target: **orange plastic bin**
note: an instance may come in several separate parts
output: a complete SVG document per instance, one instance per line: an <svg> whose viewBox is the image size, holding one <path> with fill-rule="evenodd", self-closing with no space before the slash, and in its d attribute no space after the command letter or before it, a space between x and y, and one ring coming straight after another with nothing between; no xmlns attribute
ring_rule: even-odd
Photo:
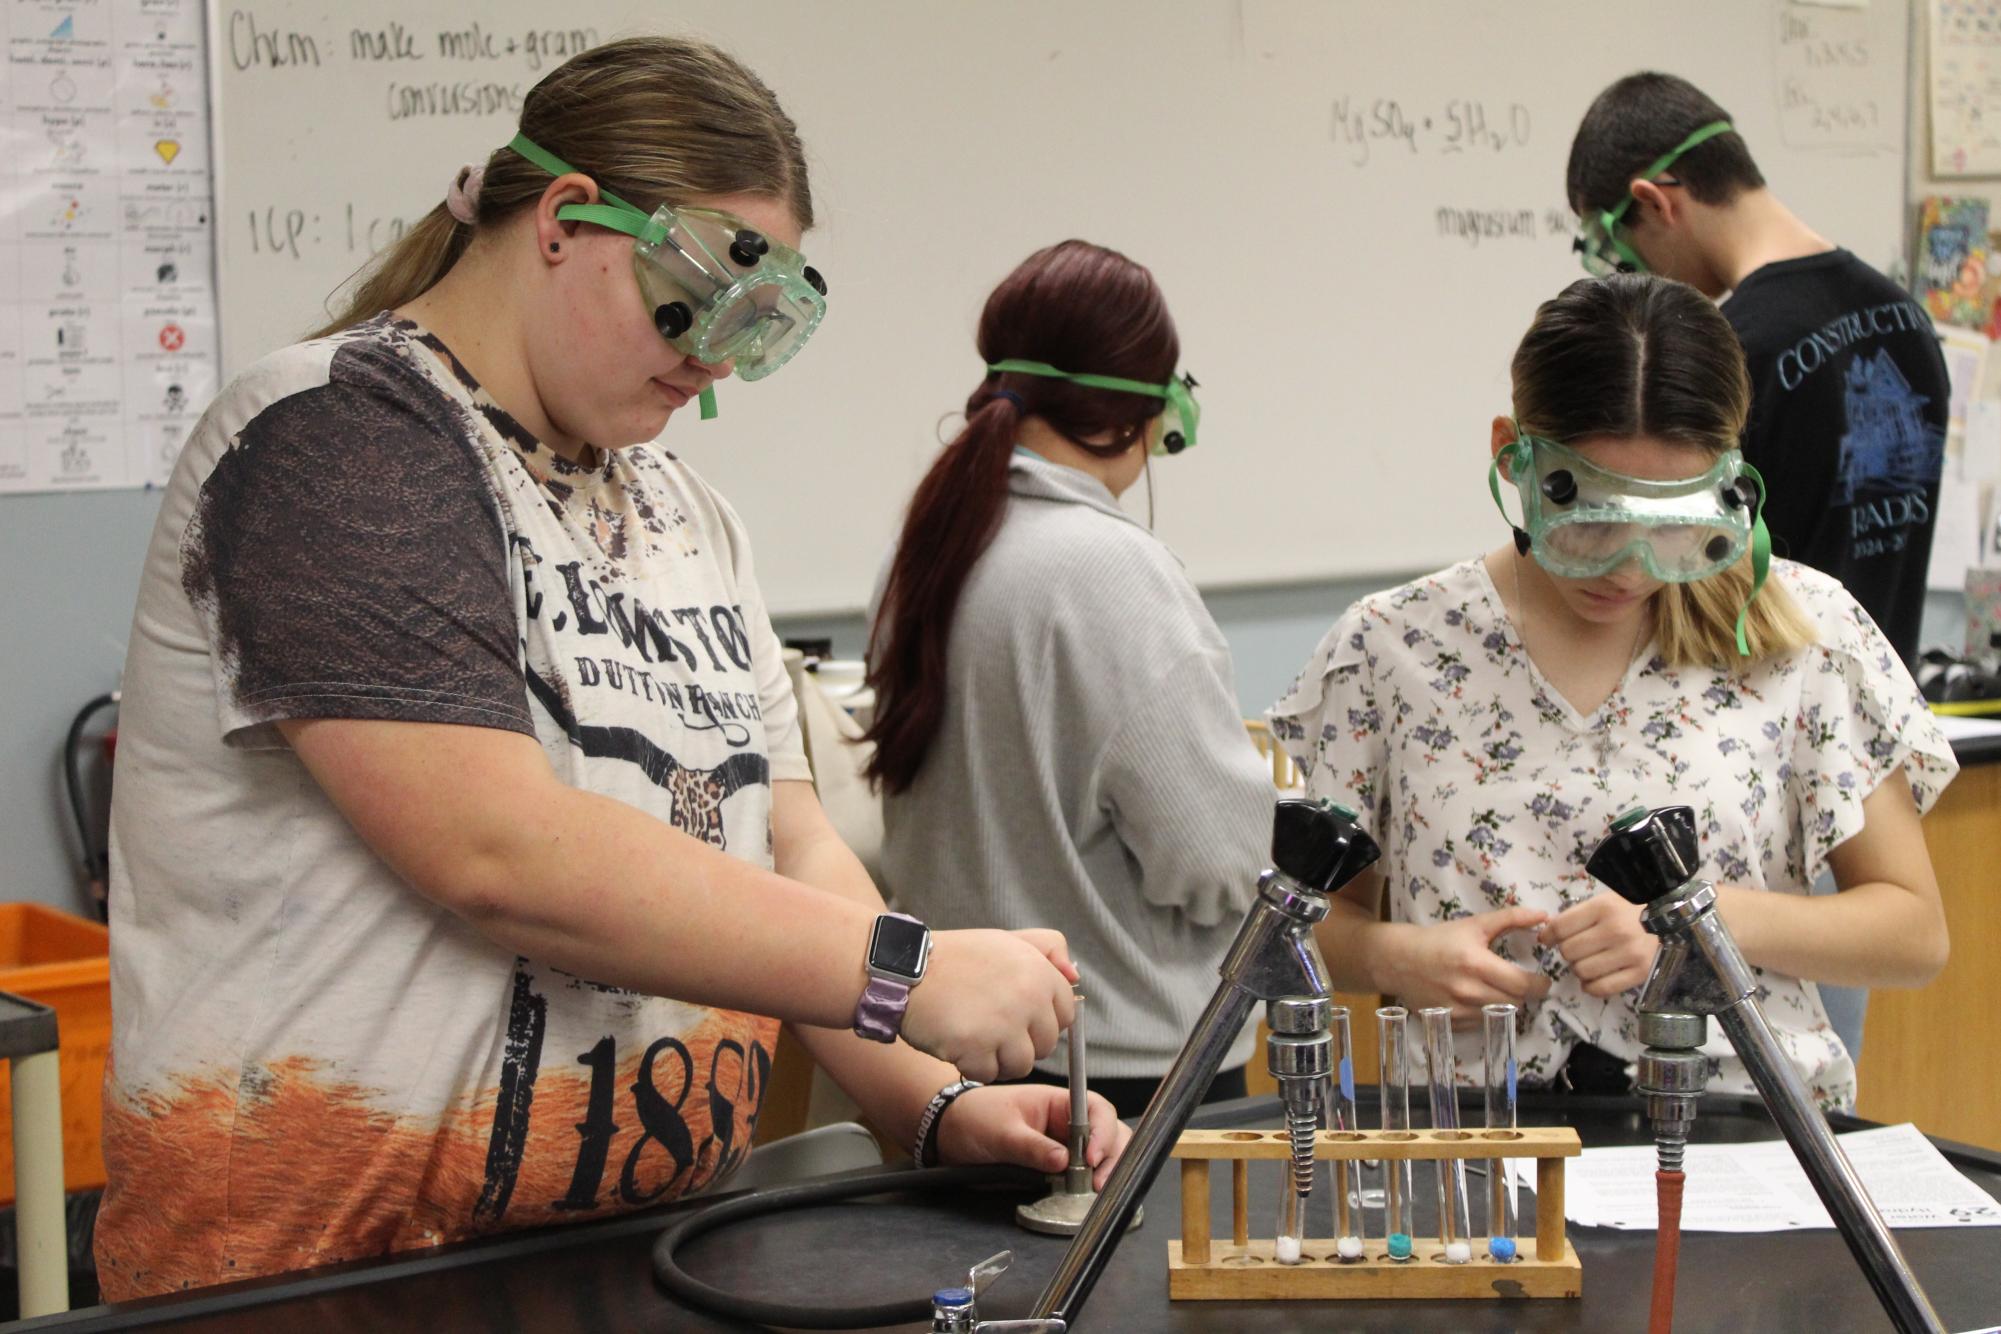
<svg viewBox="0 0 2001 1334"><path fill-rule="evenodd" d="M111 1038L107 928L95 922L36 903L0 903L0 989L50 1006L57 1011L65 1191L101 1188L106 1179L100 1139L103 1076ZM0 1146L11 1142L10 1075L5 1063L0 1063ZM0 1204L14 1200L15 1177L11 1154L0 1151Z"/></svg>

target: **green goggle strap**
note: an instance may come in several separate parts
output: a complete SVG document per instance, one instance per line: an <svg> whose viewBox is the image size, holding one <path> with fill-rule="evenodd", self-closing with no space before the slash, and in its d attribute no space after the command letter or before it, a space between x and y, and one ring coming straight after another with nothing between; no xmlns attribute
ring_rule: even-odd
<svg viewBox="0 0 2001 1334"><path fill-rule="evenodd" d="M559 206L556 215L561 220L591 223L650 242L657 242L663 233L650 215L600 185L600 198L610 202L599 204L567 204ZM541 148L521 133L517 133L506 147L555 177L579 172L568 163ZM719 414L714 386L710 384L698 396L700 420L714 420Z"/></svg>
<svg viewBox="0 0 2001 1334"><path fill-rule="evenodd" d="M1738 616L1735 629L1739 655L1749 657L1747 630L1749 607L1756 601L1769 574L1771 555L1771 537L1763 517L1766 489L1761 474L1749 462L1741 462L1740 473L1749 476L1757 487L1757 497L1751 536L1753 588ZM1514 469L1525 465L1528 449L1520 434L1503 448L1490 464L1489 485L1494 502L1502 517L1518 532L1526 531L1507 515L1499 482L1499 464L1506 459Z"/></svg>
<svg viewBox="0 0 2001 1334"><path fill-rule="evenodd" d="M1147 395L1165 400L1173 405L1181 415L1185 429L1191 429L1197 414L1193 400L1186 384L1181 379L1172 379L1164 385L1093 373L1074 373L1061 370L1045 362L1023 359L1008 359L988 364L989 372L1026 374L1061 379L1090 387Z"/></svg>
<svg viewBox="0 0 2001 1334"><path fill-rule="evenodd" d="M1736 640L1740 656L1748 657L1747 621L1751 604L1756 601L1768 576L1771 556L1771 538L1763 517L1766 489L1761 475L1749 462L1740 463L1741 474L1750 476L1757 488L1757 500L1754 514L1751 538L1753 588L1739 614L1736 627Z"/></svg>
<svg viewBox="0 0 2001 1334"><path fill-rule="evenodd" d="M1513 470L1527 465L1530 457L1529 447L1518 432L1516 438L1498 452L1490 463L1489 478L1490 491L1497 509L1510 527L1518 532L1526 532L1522 524L1517 524L1507 513L1502 496L1499 478L1499 466L1504 461L1508 462ZM1524 513L1523 524L1528 519Z"/></svg>
<svg viewBox="0 0 2001 1334"><path fill-rule="evenodd" d="M1728 120L1710 123L1698 129L1640 173L1637 178L1649 180L1662 173L1687 152L1711 139L1734 130L1734 125ZM1617 224L1634 202L1630 189L1615 207L1602 211L1599 216L1600 227L1609 243L1640 272L1647 271L1644 263L1618 235Z"/></svg>

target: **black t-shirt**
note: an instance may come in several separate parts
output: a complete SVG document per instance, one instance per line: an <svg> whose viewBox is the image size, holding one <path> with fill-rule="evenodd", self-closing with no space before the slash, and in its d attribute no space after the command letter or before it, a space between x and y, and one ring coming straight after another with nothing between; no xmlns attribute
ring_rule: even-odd
<svg viewBox="0 0 2001 1334"><path fill-rule="evenodd" d="M1754 399L1743 452L1769 485L1765 514L1776 552L1836 576L1874 618L1908 665L1916 656L1951 393L1932 321L1908 293L1845 250L1767 264L1747 276L1721 308L1745 347Z"/></svg>

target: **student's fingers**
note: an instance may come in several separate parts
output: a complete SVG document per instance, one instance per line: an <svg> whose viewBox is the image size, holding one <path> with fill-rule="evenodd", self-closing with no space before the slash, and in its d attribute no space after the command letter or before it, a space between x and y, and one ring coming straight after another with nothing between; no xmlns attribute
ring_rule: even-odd
<svg viewBox="0 0 2001 1334"><path fill-rule="evenodd" d="M1063 1142L1041 1127L1048 1117L1035 1115L1041 1108L1019 1101L1013 1104L1014 1114L995 1118L984 1148L993 1161L1016 1163L1046 1172L1060 1172L1067 1163L1068 1151ZM1050 1087L1047 1092L1053 1095L1044 1106L1053 1111L1056 1103L1068 1099L1063 1090Z"/></svg>
<svg viewBox="0 0 2001 1334"><path fill-rule="evenodd" d="M1060 1033L1057 1016L1053 1008L1040 1012L1031 1022L1028 1029L1028 1036L1037 1058L1045 1057L1054 1050Z"/></svg>
<svg viewBox="0 0 2001 1334"><path fill-rule="evenodd" d="M1560 945L1563 941L1600 924L1604 919L1607 909L1606 896L1596 895L1580 903L1571 905L1550 918L1538 935L1539 943Z"/></svg>
<svg viewBox="0 0 2001 1334"><path fill-rule="evenodd" d="M962 1078L984 1084L993 1084L1000 1076L1000 1067L996 1052L990 1051L978 1051L960 1054L950 1059Z"/></svg>
<svg viewBox="0 0 2001 1334"><path fill-rule="evenodd" d="M1597 998L1605 998L1618 995L1641 986L1645 983L1651 971L1651 964L1624 966L1594 981L1586 982L1583 988L1587 995Z"/></svg>
<svg viewBox="0 0 2001 1334"><path fill-rule="evenodd" d="M1632 961L1623 957L1615 951L1605 950L1571 961L1570 965L1573 975L1589 989L1590 984L1632 965Z"/></svg>
<svg viewBox="0 0 2001 1334"><path fill-rule="evenodd" d="M1087 1147L1087 1162L1093 1166L1093 1188L1101 1190L1131 1138L1131 1129L1119 1120L1110 1103L1093 1094L1090 1109L1092 1128L1091 1138Z"/></svg>
<svg viewBox="0 0 2001 1334"><path fill-rule="evenodd" d="M1475 915L1468 920L1477 926L1489 943L1510 932L1536 927L1545 921L1547 914L1521 904L1513 906Z"/></svg>
<svg viewBox="0 0 2001 1334"><path fill-rule="evenodd" d="M1461 1004L1520 1003L1541 998L1549 989L1549 979L1539 970L1527 969L1487 952L1483 952L1471 961L1467 979L1481 989L1481 993L1455 994L1454 999Z"/></svg>
<svg viewBox="0 0 2001 1334"><path fill-rule="evenodd" d="M1026 1033L1010 1038L1002 1044L997 1054L998 1077L1002 1079L1017 1079L1027 1074L1033 1067L1037 1054Z"/></svg>
<svg viewBox="0 0 2001 1334"><path fill-rule="evenodd" d="M1076 1020L1077 993L1073 988L1076 980L1073 976L1069 981L1053 984L1052 997L1055 1020L1060 1031L1067 1031Z"/></svg>
<svg viewBox="0 0 2001 1334"><path fill-rule="evenodd" d="M1557 942L1557 947L1561 956L1575 968L1586 959L1614 947L1618 942L1618 936L1608 923L1596 923Z"/></svg>
<svg viewBox="0 0 2001 1334"><path fill-rule="evenodd" d="M1061 932L1044 928L1018 929L1015 934L1032 945L1050 961L1062 974L1065 980L1073 984L1078 980L1079 973L1069 954L1066 941Z"/></svg>

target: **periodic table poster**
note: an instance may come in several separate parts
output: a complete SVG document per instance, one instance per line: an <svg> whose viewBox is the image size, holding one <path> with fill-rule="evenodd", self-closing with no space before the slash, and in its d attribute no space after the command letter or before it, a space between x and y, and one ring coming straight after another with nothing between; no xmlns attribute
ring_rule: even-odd
<svg viewBox="0 0 2001 1334"><path fill-rule="evenodd" d="M212 200L201 0L0 0L0 37L5 40L4 97L0 101L0 220L7 258L0 265L0 493L145 486L163 482L198 413L218 387L212 264Z"/></svg>

